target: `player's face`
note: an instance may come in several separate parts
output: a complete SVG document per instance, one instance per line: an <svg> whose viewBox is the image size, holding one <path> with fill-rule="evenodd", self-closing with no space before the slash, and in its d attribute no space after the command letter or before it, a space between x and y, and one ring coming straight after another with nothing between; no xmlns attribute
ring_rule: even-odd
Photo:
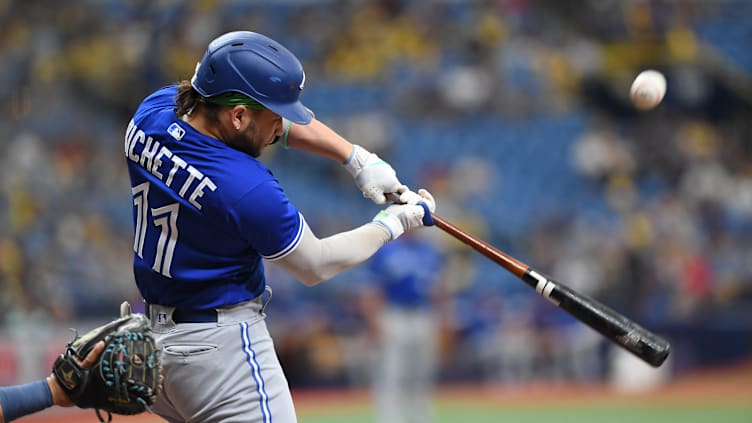
<svg viewBox="0 0 752 423"><path fill-rule="evenodd" d="M259 157L262 153L264 148L273 143L276 137L282 134L282 118L276 114L267 109L259 111L246 110L251 116L246 127L237 133L230 142L231 146L245 152L253 157Z"/></svg>

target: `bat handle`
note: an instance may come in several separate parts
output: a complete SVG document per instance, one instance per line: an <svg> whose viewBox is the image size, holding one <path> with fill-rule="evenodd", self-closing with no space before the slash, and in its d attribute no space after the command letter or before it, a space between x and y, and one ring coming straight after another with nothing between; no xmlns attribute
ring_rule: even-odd
<svg viewBox="0 0 752 423"><path fill-rule="evenodd" d="M385 197L386 197L387 201L390 201L395 204L402 204L401 200L400 202L400 197L398 193L388 192L390 193L384 193Z"/></svg>
<svg viewBox="0 0 752 423"><path fill-rule="evenodd" d="M476 238L445 219L432 212L432 219L435 225L457 239L474 249L478 252L500 265L519 278L523 278L530 267L511 256Z"/></svg>

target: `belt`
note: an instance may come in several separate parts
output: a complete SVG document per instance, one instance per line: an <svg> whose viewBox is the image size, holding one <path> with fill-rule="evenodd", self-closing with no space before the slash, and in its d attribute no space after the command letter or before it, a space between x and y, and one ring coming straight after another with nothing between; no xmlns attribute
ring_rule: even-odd
<svg viewBox="0 0 752 423"><path fill-rule="evenodd" d="M175 308L172 313L172 321L175 323L215 323L219 321L217 309L199 309ZM265 292L254 299L261 307L260 312L263 313L265 307L271 299L272 293L271 287L267 286L265 288ZM155 318L151 312L151 306L148 302L144 301L146 314L151 318Z"/></svg>
<svg viewBox="0 0 752 423"><path fill-rule="evenodd" d="M200 309L182 309L178 308L173 311L172 316L172 320L176 323L204 323L217 322L218 318L216 309L198 310Z"/></svg>
<svg viewBox="0 0 752 423"><path fill-rule="evenodd" d="M172 313L172 319L174 323L205 323L218 322L217 309L196 309L176 308ZM151 305L146 302L145 307L147 315L151 315Z"/></svg>

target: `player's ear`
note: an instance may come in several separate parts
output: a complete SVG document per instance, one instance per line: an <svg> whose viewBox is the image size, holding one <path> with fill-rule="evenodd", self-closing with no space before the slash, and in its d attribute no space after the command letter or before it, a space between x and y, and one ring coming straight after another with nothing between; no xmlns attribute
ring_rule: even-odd
<svg viewBox="0 0 752 423"><path fill-rule="evenodd" d="M231 122L233 126L236 130L240 130L240 129L244 124L247 125L246 121L250 118L246 114L248 110L245 106L239 105L235 105L230 111L231 115Z"/></svg>

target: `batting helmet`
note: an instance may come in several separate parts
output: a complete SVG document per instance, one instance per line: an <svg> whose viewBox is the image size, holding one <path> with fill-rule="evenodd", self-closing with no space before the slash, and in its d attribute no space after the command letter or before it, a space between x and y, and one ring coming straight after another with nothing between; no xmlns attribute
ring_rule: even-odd
<svg viewBox="0 0 752 423"><path fill-rule="evenodd" d="M298 100L305 81L305 75L300 61L287 49L276 41L260 34L248 31L237 31L224 34L211 41L201 61L197 64L195 73L191 80L192 87L205 97L211 97L230 92L236 92L246 95L277 114L293 122L300 124L308 124L312 118L312 113Z"/></svg>

